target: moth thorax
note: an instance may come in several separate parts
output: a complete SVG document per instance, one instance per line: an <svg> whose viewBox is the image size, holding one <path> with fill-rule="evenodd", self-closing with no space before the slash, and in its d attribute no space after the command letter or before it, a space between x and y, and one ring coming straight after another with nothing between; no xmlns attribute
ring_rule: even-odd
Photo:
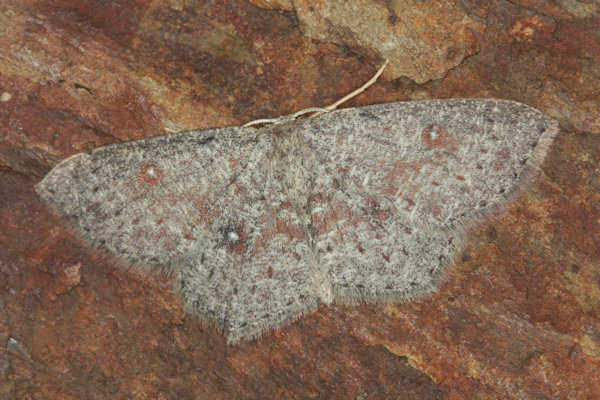
<svg viewBox="0 0 600 400"><path fill-rule="evenodd" d="M333 301L333 290L330 279L324 271L319 271L313 275L313 282L315 293L324 304L331 304Z"/></svg>

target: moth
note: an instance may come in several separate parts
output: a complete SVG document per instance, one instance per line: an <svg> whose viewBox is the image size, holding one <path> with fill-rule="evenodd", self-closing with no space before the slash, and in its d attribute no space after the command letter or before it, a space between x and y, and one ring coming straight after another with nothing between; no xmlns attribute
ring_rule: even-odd
<svg viewBox="0 0 600 400"><path fill-rule="evenodd" d="M218 327L230 343L257 337L316 309L319 303L404 302L434 291L462 247L468 229L504 207L534 177L558 131L558 123L534 108L513 101L489 99L451 99L401 102L338 110L318 116L259 127L234 127L185 132L101 147L66 159L49 172L35 189L44 201L70 221L93 244L143 267L161 266L172 273L175 288L187 310Z"/></svg>

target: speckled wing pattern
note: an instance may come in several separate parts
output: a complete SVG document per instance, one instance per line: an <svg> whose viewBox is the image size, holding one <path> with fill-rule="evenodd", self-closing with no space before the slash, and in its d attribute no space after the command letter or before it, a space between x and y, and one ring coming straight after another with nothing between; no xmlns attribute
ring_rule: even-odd
<svg viewBox="0 0 600 400"><path fill-rule="evenodd" d="M385 104L330 112L319 117L258 128L228 128L186 132L102 147L87 154L78 154L58 164L36 187L40 196L75 225L88 241L140 266L162 266L173 273L174 285L188 311L219 327L230 343L255 337L293 321L322 302L404 301L432 291L462 246L465 229L508 202L522 185L533 177L558 129L555 121L529 106L510 101L478 99L450 99Z"/></svg>
<svg viewBox="0 0 600 400"><path fill-rule="evenodd" d="M444 267L450 263L461 248L465 230L480 216L492 213L511 198L521 183L531 179L545 155L557 130L556 122L535 109L513 101L474 99L450 99L385 104L338 111L329 115L327 119L306 120L301 127L291 128L300 133L318 159L312 168L318 178L313 186L312 233L320 263L328 271L335 299L342 302L406 300L433 290L443 275Z"/></svg>

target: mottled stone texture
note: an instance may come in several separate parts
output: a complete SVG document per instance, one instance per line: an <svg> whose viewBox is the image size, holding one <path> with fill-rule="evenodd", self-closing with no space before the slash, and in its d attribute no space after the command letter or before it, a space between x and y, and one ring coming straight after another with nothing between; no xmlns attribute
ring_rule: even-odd
<svg viewBox="0 0 600 400"><path fill-rule="evenodd" d="M336 43L354 48L358 52L378 59L387 59L390 63L384 74L384 78L391 79L406 76L418 83L423 83L433 79L442 78L448 70L459 64L464 58L476 53L479 49L479 39L485 26L482 22L470 17L459 1L433 0L428 1L412 0L379 1L365 0L338 0L318 2L307 0L294 0L293 2L303 34L314 39Z"/></svg>
<svg viewBox="0 0 600 400"><path fill-rule="evenodd" d="M422 2L364 1L361 29L345 23L344 15L324 14L322 2L312 7L317 22L327 20L327 29L314 36L306 36L308 20L285 1L267 10L244 1L91 1L7 0L0 2L0 376L0 398L160 398L287 398L594 399L600 397L600 172L600 18L596 1L552 1L546 0L438 2L443 5L423 11L436 14L402 22L415 29L399 29L402 18L368 19L369 10L410 8L406 15L417 15ZM307 107L329 104L370 77L384 54L374 38L392 31L399 55L408 49L427 56L435 75L427 82L407 70L381 80L349 104L353 106L411 99L455 97L502 97L529 104L559 120L562 128L534 185L507 212L469 236L467 247L437 295L401 306L327 306L265 339L230 347L217 332L185 314L164 277L124 270L117 261L85 244L41 203L32 187L60 159L101 145L178 130L235 125L260 117L274 117ZM457 48L449 59L436 58L431 49L446 49ZM467 36L462 25L480 26ZM408 67L392 63L391 71Z"/></svg>

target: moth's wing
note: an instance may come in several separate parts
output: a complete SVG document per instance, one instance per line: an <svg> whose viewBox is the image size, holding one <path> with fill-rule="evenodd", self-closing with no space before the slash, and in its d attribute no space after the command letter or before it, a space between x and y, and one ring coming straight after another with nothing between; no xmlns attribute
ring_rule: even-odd
<svg viewBox="0 0 600 400"><path fill-rule="evenodd" d="M319 160L313 191L312 224L317 250L323 263L328 264L336 299L352 301L361 300L406 299L430 290L439 278L444 266L449 263L461 247L462 231L480 215L493 211L506 202L522 183L531 177L543 159L557 129L556 122L533 108L511 101L476 99L452 99L386 104L338 111L304 122L302 128L309 146L313 148Z"/></svg>
<svg viewBox="0 0 600 400"><path fill-rule="evenodd" d="M351 182L370 197L388 200L405 216L423 224L452 227L465 222L473 215L491 210L501 204L516 188L518 183L541 163L557 130L556 122L534 108L512 101L483 99L451 99L393 103L343 110L327 114L311 123L310 140L320 156L335 163L332 173L347 183Z"/></svg>
<svg viewBox="0 0 600 400"><path fill-rule="evenodd" d="M52 170L36 188L42 198L66 216L91 242L139 265L157 264L173 270L175 283L186 309L217 325L227 336L230 342L252 337L297 318L301 313L316 308L316 301L312 291L312 276L303 262L306 249L305 231L299 227L295 210L291 209L277 180L272 177L272 139L252 129L226 129L184 133L99 148L90 154L77 155L65 161Z"/></svg>
<svg viewBox="0 0 600 400"><path fill-rule="evenodd" d="M252 143L252 138L244 139L238 129L229 128L174 134L97 148L90 153L78 154L60 163L36 186L37 193L50 205L64 215L94 244L118 256L142 265L168 265L172 259L190 251L201 234L213 209L211 202L227 190L231 182L250 160L262 151Z"/></svg>
<svg viewBox="0 0 600 400"><path fill-rule="evenodd" d="M268 150L266 156L245 168L231 188L221 199L215 199L216 205L210 226L206 227L196 247L182 259L176 261L175 287L181 294L187 309L213 322L227 337L228 342L234 343L242 339L252 339L295 320L304 313L317 309L317 298L314 292L314 278L306 263L308 249L305 230L293 204L288 201L287 192L282 186L278 170L280 166L278 155ZM271 149L271 137L263 136L260 147Z"/></svg>

